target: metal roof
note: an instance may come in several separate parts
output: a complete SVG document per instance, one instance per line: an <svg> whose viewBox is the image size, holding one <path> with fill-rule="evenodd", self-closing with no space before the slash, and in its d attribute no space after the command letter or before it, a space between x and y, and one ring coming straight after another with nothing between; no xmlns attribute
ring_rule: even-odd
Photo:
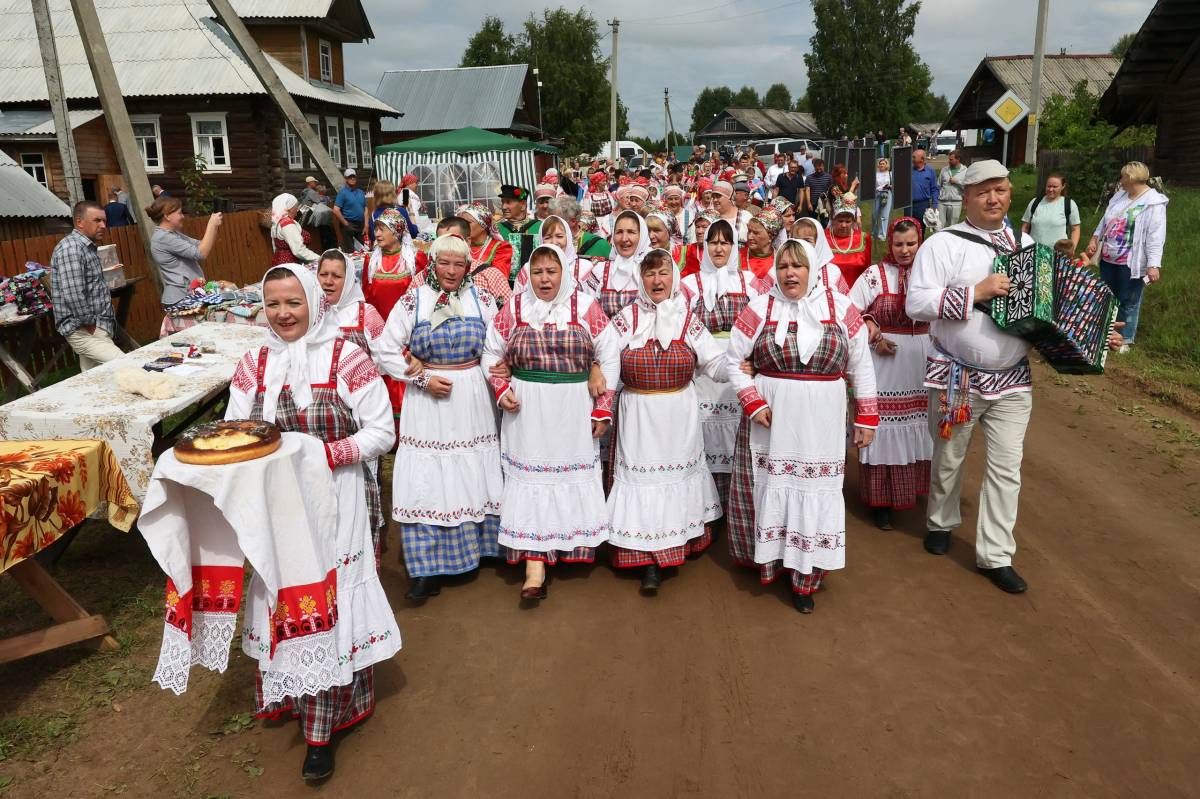
<svg viewBox="0 0 1200 799"><path fill-rule="evenodd" d="M241 94L265 94L265 90L235 48L229 34L215 19L207 4L190 3L185 0L96 0L96 6L123 93L127 97ZM32 13L26 0L0 0L0 103L47 101L45 80ZM93 99L98 97L68 0L49 0L66 97L70 99ZM348 83L344 88L312 84L271 57L267 58L291 94L393 114L397 110ZM281 8L298 12L325 3L329 0L282 0ZM238 0L235 7L253 6L262 0Z"/></svg>
<svg viewBox="0 0 1200 799"><path fill-rule="evenodd" d="M385 71L375 93L379 99L405 112L403 118L382 120L382 130L401 132L455 130L469 126L483 129L506 130L512 126L515 110L522 106L522 93L528 70L526 63L484 67L402 70Z"/></svg>
<svg viewBox="0 0 1200 799"><path fill-rule="evenodd" d="M53 116L49 109L12 109L7 111L0 110L0 136L53 136L56 132ZM98 110L72 110L68 112L70 126L73 130L101 116L104 112Z"/></svg>
<svg viewBox="0 0 1200 799"><path fill-rule="evenodd" d="M1046 55L1043 67L1042 96L1069 95L1080 81L1085 81L1090 92L1097 95L1104 93L1120 66L1121 59L1110 54L1092 55ZM1000 82L1008 89L1016 93L1027 104L1031 102L1033 59L1031 55L1016 55L985 58L985 63Z"/></svg>
<svg viewBox="0 0 1200 799"><path fill-rule="evenodd" d="M810 113L763 108L726 108L724 112L735 119L752 134L768 136L785 135L811 136L817 134L818 128L814 118ZM704 132L709 132L715 120L705 127Z"/></svg>
<svg viewBox="0 0 1200 799"><path fill-rule="evenodd" d="M45 217L69 217L71 213L70 208L60 199L40 184L15 161L5 153L0 152L0 217L40 218Z"/></svg>

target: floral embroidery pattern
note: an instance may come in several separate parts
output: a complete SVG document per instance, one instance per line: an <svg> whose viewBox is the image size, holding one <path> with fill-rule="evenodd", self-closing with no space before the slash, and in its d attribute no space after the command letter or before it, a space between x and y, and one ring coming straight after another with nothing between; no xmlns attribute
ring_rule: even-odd
<svg viewBox="0 0 1200 799"><path fill-rule="evenodd" d="M403 517L406 522L413 518L428 522L438 522L445 526L459 525L464 519L471 520L488 515L499 515L501 509L499 503L493 502L487 502L483 508L458 508L448 511L439 511L421 508L403 508L397 506L393 508L393 515L397 518Z"/></svg>
<svg viewBox="0 0 1200 799"><path fill-rule="evenodd" d="M639 541L649 543L675 539L685 536L690 539L702 533L710 523L701 521L696 521L681 529L646 531L622 530L613 530L614 538ZM702 516L706 516L714 512L720 512L720 503L715 503L704 508Z"/></svg>
<svg viewBox="0 0 1200 799"><path fill-rule="evenodd" d="M650 464L630 464L622 456L617 458L617 466L627 471L643 474L687 472L696 468L700 461L699 457L684 463Z"/></svg>
<svg viewBox="0 0 1200 799"><path fill-rule="evenodd" d="M799 550L806 553L812 553L819 549L833 551L845 548L845 532L808 534L789 530L782 526L756 527L756 536L759 543L772 543L784 538L786 547Z"/></svg>
<svg viewBox="0 0 1200 799"><path fill-rule="evenodd" d="M599 468L599 457L590 462L558 464L538 464L519 461L513 458L507 453L501 453L501 459L504 464L520 471L542 474L573 473L586 471Z"/></svg>
<svg viewBox="0 0 1200 799"><path fill-rule="evenodd" d="M606 523L597 527L586 529L578 529L545 533L517 530L503 526L499 526L499 535L516 541L541 543L552 542L573 542L579 539L589 539L608 534L612 528Z"/></svg>
<svg viewBox="0 0 1200 799"><path fill-rule="evenodd" d="M365 638L353 642L350 654L339 656L339 666L347 663L353 660L356 654L370 650L376 644L381 643L390 639L392 634L392 630L386 630L380 634L372 630Z"/></svg>
<svg viewBox="0 0 1200 799"><path fill-rule="evenodd" d="M816 479L843 476L845 469L845 460L827 461L808 461L797 459L772 458L765 454L755 454L755 468L759 470L765 470L768 475L777 476L799 477L809 479Z"/></svg>
<svg viewBox="0 0 1200 799"><path fill-rule="evenodd" d="M498 444L499 437L495 434L484 434L471 439L448 441L441 441L422 439L407 435L401 435L397 441L401 446L445 452L459 450L469 450L485 444L489 445Z"/></svg>

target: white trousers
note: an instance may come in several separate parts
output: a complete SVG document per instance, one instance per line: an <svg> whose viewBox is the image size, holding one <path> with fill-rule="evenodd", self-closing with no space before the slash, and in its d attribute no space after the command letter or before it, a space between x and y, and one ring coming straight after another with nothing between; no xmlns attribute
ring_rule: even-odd
<svg viewBox="0 0 1200 799"><path fill-rule="evenodd" d="M979 567L994 568L1010 565L1016 549L1014 530L1017 517L1024 438L1032 407L1032 393L1028 391L1009 394L993 401L972 395L972 421L954 426L951 439L942 439L938 433L940 389L929 391L929 420L934 443L930 490L927 501L927 529L951 531L961 525L960 497L965 459L974 427L980 424L985 435L986 455L985 469L980 493L976 540L976 562Z"/></svg>
<svg viewBox="0 0 1200 799"><path fill-rule="evenodd" d="M67 342L79 357L81 371L86 371L100 364L105 363L119 357L124 354L115 344L109 334L101 328L97 327L94 333L89 333L83 328L79 328L66 337Z"/></svg>
<svg viewBox="0 0 1200 799"><path fill-rule="evenodd" d="M962 205L961 201L940 201L938 209L940 224L940 229L944 230L948 227L957 223L960 217Z"/></svg>

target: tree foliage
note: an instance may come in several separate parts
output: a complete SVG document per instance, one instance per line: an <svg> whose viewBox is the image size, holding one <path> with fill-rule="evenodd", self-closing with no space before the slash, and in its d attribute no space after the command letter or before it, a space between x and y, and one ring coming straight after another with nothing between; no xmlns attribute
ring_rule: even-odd
<svg viewBox="0 0 1200 799"><path fill-rule="evenodd" d="M1119 58L1124 59L1131 45L1136 37L1136 33L1126 33L1120 37L1111 49L1111 54Z"/></svg>
<svg viewBox="0 0 1200 799"><path fill-rule="evenodd" d="M792 99L790 91L784 83L777 83L770 86L762 99L762 107L786 111L792 109Z"/></svg>
<svg viewBox="0 0 1200 799"><path fill-rule="evenodd" d="M585 7L573 12L561 7L544 9L540 15L531 13L517 33L507 33L500 18L485 16L480 28L470 39L461 61L461 66L482 66L499 64L526 63L540 70L542 126L549 136L563 139L567 152L595 153L603 142L609 139L609 114L610 100L609 61L601 54L599 25ZM628 135L627 108L618 100L618 139Z"/></svg>
<svg viewBox="0 0 1200 799"><path fill-rule="evenodd" d="M718 87L707 87L700 92L693 106L691 118L691 131L697 132L704 128L714 117L726 108L734 105L734 93L729 87L720 86Z"/></svg>
<svg viewBox="0 0 1200 799"><path fill-rule="evenodd" d="M809 78L807 97L822 132L826 134L855 134L878 130L893 130L902 124L917 121L940 121L945 115L933 119L921 116L933 113L941 105L930 95L931 73L912 48L912 38L921 4L907 0L812 0L816 31L810 40L811 52L804 56Z"/></svg>
<svg viewBox="0 0 1200 799"><path fill-rule="evenodd" d="M740 108L756 108L760 107L761 103L758 93L753 87L748 86L744 86L733 95L732 106Z"/></svg>

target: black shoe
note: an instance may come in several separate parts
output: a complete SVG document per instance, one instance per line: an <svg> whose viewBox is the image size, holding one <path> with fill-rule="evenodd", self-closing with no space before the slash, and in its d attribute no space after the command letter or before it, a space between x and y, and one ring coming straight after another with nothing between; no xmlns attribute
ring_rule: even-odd
<svg viewBox="0 0 1200 799"><path fill-rule="evenodd" d="M306 780L323 780L332 774L334 767L333 748L329 745L309 745L302 767L302 777Z"/></svg>
<svg viewBox="0 0 1200 799"><path fill-rule="evenodd" d="M1003 591L1014 594L1024 593L1028 586L1025 580L1010 566L1001 566L1003 567L991 568L977 567L977 570Z"/></svg>
<svg viewBox="0 0 1200 799"><path fill-rule="evenodd" d="M875 526L882 530L890 530L894 529L892 523L892 513L891 508L885 507L872 508L872 515Z"/></svg>
<svg viewBox="0 0 1200 799"><path fill-rule="evenodd" d="M812 595L793 593L793 603L795 608L802 614L810 614L814 612L815 604Z"/></svg>
<svg viewBox="0 0 1200 799"><path fill-rule="evenodd" d="M644 567L643 576L641 581L640 590L644 593L652 594L657 592L661 585L662 579L661 569L657 565L651 564Z"/></svg>
<svg viewBox="0 0 1200 799"><path fill-rule="evenodd" d="M943 555L947 553L950 546L950 532L941 530L929 530L924 539L924 548L928 553L936 555Z"/></svg>
<svg viewBox="0 0 1200 799"><path fill-rule="evenodd" d="M440 584L437 577L418 577L413 580L409 590L405 593L405 598L412 601L420 601L440 594Z"/></svg>

